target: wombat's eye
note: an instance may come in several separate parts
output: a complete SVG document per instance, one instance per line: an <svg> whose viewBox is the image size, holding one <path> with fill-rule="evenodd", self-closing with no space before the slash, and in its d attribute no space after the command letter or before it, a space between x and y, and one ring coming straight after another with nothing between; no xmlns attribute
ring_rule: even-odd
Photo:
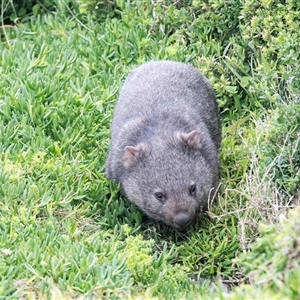
<svg viewBox="0 0 300 300"><path fill-rule="evenodd" d="M197 191L196 186L196 184L192 184L189 188L189 193L191 196L195 196L196 194L196 189Z"/></svg>
<svg viewBox="0 0 300 300"><path fill-rule="evenodd" d="M162 202L164 200L164 196L163 193L159 192L155 192L154 194L157 200Z"/></svg>

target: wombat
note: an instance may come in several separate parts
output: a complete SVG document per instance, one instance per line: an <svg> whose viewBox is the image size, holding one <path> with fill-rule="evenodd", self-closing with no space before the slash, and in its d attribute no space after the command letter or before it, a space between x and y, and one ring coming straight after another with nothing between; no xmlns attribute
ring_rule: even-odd
<svg viewBox="0 0 300 300"><path fill-rule="evenodd" d="M155 220L164 222L177 230L182 230L194 221L198 214L207 210L209 202L215 194L219 184L219 168L218 151L221 141L221 136L218 109L213 90L207 79L195 68L187 64L171 61L153 61L144 64L131 71L124 83L119 95L115 109L111 129L111 144L106 164L106 174L107 178L121 184L122 191L128 199L137 205L142 211Z"/></svg>

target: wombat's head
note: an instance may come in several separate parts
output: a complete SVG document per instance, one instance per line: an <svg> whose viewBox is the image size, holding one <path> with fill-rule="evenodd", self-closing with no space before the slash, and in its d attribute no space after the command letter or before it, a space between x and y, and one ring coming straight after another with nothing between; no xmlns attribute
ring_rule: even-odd
<svg viewBox="0 0 300 300"><path fill-rule="evenodd" d="M218 176L218 170L213 170L212 166L206 160L203 156L200 133L195 130L189 133L177 132L168 140L156 139L150 143L142 143L132 146L126 146L124 150L123 163L127 171L127 175L122 182L122 186L125 193L129 200L133 202L150 217L156 220L161 221L169 225L178 230L181 230L193 222L199 212L207 210L210 195L215 193L213 189L214 185Z"/></svg>

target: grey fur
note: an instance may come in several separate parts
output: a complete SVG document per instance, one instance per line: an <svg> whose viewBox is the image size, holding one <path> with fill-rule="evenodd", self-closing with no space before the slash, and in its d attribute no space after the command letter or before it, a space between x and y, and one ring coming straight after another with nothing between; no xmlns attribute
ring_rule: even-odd
<svg viewBox="0 0 300 300"><path fill-rule="evenodd" d="M180 231L194 220L198 213L207 210L209 200L216 190L219 183L219 170L218 151L221 141L221 137L218 110L213 90L208 81L196 68L186 64L170 61L157 61L146 63L135 69L129 74L122 88L115 108L111 131L111 145L106 164L106 174L109 179L121 184L124 194L151 218L165 223Z"/></svg>

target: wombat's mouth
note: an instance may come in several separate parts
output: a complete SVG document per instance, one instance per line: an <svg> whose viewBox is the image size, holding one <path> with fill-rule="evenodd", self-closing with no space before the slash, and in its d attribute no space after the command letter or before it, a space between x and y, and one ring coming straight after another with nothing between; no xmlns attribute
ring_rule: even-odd
<svg viewBox="0 0 300 300"><path fill-rule="evenodd" d="M179 232L183 232L187 231L189 227L191 227L194 222L191 222L182 227L175 225L171 225L173 229Z"/></svg>

